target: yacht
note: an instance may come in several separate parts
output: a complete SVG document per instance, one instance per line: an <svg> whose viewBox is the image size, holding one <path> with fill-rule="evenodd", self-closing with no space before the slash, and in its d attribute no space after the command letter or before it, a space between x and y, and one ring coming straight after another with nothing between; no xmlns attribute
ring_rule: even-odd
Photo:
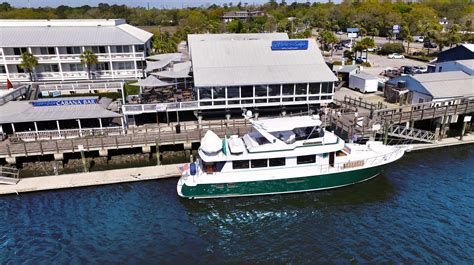
<svg viewBox="0 0 474 265"><path fill-rule="evenodd" d="M389 146L377 141L369 141L365 144L347 143L335 134L324 129L318 115L274 118L256 120L252 119L252 115L249 111L245 116L250 122L253 128L251 132L241 137L234 135L221 139L211 131L207 131L201 142L201 146L198 151L199 157L194 162L180 166L181 177L178 182L177 189L179 196L192 199L264 195L322 190L346 186L366 181L375 177L383 171L384 166L401 158L409 147L403 146Z"/></svg>

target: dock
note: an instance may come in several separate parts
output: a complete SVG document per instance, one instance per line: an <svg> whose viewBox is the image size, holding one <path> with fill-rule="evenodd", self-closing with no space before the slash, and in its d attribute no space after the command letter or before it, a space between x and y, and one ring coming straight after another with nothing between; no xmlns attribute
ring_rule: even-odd
<svg viewBox="0 0 474 265"><path fill-rule="evenodd" d="M17 194L29 192L75 188L111 184L132 182L159 179L177 177L179 177L178 168L179 164L131 168L102 171L98 171L86 173L79 173L38 177L24 178L19 181L16 185L0 185L0 195Z"/></svg>

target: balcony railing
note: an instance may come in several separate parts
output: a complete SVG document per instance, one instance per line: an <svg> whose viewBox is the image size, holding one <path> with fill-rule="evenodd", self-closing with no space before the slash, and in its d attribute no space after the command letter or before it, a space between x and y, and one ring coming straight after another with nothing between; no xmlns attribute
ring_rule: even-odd
<svg viewBox="0 0 474 265"><path fill-rule="evenodd" d="M144 59L144 55L143 52L137 52L133 53L98 53L96 54L99 60L120 60L127 59L131 60L134 58L140 59ZM59 54L59 56L57 54L43 55L45 54L33 54L38 60L39 62L46 61L57 61L58 57L61 62L63 61L80 62L80 54ZM5 55L5 59L6 63L21 63L21 55Z"/></svg>

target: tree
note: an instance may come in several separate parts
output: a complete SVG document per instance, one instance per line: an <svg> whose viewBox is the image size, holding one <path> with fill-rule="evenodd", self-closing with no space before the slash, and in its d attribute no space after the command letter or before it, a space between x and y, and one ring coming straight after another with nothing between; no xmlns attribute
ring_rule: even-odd
<svg viewBox="0 0 474 265"><path fill-rule="evenodd" d="M34 68L38 65L38 61L36 57L30 53L29 52L25 52L21 54L21 59L22 61L20 65L18 66L22 69L28 72L30 79L30 81L34 81L33 78L33 72Z"/></svg>
<svg viewBox="0 0 474 265"><path fill-rule="evenodd" d="M322 49L325 50L325 46L328 45L337 43L338 41L337 37L330 31L325 30L321 32L320 35L322 45ZM331 49L331 54L332 56L333 49Z"/></svg>
<svg viewBox="0 0 474 265"><path fill-rule="evenodd" d="M407 44L407 54L409 54L410 46L410 45L414 40L412 36L410 35L409 34L406 38Z"/></svg>
<svg viewBox="0 0 474 265"><path fill-rule="evenodd" d="M372 28L370 33L371 33L373 40L374 38L374 37L379 35L379 31L378 28L374 27L375 28Z"/></svg>
<svg viewBox="0 0 474 265"><path fill-rule="evenodd" d="M368 63L368 48L372 48L375 47L375 43L374 39L373 39L369 37L365 37L365 38L361 40L362 45L365 49L366 53L366 58Z"/></svg>
<svg viewBox="0 0 474 265"><path fill-rule="evenodd" d="M98 64L98 60L97 55L93 52L91 50L87 49L80 55L80 60L81 64L85 64L87 69L88 77L88 79L91 79L91 67L92 65L96 65Z"/></svg>

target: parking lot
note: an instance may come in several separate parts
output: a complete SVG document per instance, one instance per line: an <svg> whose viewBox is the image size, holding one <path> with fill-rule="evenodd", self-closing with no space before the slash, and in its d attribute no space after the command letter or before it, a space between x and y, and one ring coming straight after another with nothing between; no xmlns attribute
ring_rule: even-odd
<svg viewBox="0 0 474 265"><path fill-rule="evenodd" d="M369 52L368 56L368 60L372 67L362 67L362 71L372 75L378 75L384 71L388 67L399 68L402 66L404 66L427 65L427 63L414 60L406 58L402 59L390 59L386 56L379 55ZM343 56L343 51L334 52L333 57L332 56L333 61L341 61ZM365 58L365 51L363 55Z"/></svg>

